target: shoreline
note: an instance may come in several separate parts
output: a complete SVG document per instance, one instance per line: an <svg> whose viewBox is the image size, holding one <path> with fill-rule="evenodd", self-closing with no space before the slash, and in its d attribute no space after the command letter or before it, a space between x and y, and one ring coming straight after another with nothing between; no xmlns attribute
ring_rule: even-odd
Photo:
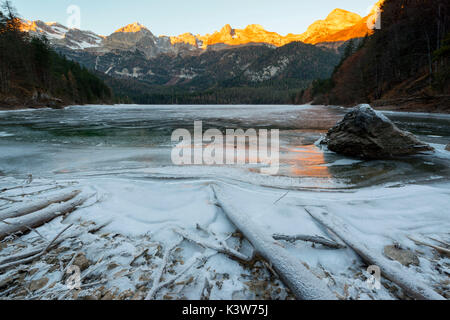
<svg viewBox="0 0 450 320"><path fill-rule="evenodd" d="M140 183L130 180L98 178L90 181L65 179L56 181L37 180L24 187L27 194L39 192L39 197L27 196L27 200L36 201L43 196L55 198L75 190L82 191L78 197L89 196L85 203L65 217L58 217L35 229L50 239L60 236L58 243L49 253L8 269L0 278L0 282L6 288L1 297L6 299L71 300L142 300L148 297L155 300L180 299L202 300L242 299L285 300L294 298L283 281L275 274L265 259L255 259L248 263L234 259L229 253L204 251L200 245L192 245L192 239L212 245L216 242L213 234L220 238L226 238L230 247L247 256L254 250L252 243L247 243L244 235L231 224L223 211L212 208L214 204L203 200L212 199L208 186L201 187L192 180L166 186L162 181L148 181ZM427 199L436 206L444 202L445 186L436 185L430 186L410 185L394 189L364 187L355 194L339 195L342 208L335 208L335 195L316 193L310 200L313 207L324 204L327 212L337 218L343 219L354 228L372 231L378 243L372 250L381 255L385 247L397 242L419 259L419 264L406 267L395 261L395 267L410 279L424 282L439 294L448 297L445 288L445 277L434 268L427 268L429 262L435 267L444 261L430 250L408 239L411 233L414 238L421 232L446 242L441 233L448 223L438 211L432 212L432 218L441 221L440 226L430 231L421 227L426 219L422 212L430 209L418 207L411 212L410 201L420 203ZM293 259L299 259L319 279L323 279L340 300L360 298L374 300L396 299L405 300L411 297L388 279L379 290L373 291L365 285L366 267L360 257L350 248L332 250L299 241L294 245L284 242L282 246ZM264 226L272 225L271 232L317 234L325 236L308 215L280 216L280 212L294 209L289 200L271 208L269 215L260 216L260 203L270 205L275 194L262 187L242 191L239 185L218 184L222 193L241 204L252 219L256 219ZM185 237L179 239L159 211L167 190L174 201L184 202L180 196L190 193L197 195L197 206L174 211L170 217ZM21 241L9 241L0 252L0 260L16 256L22 252ZM80 269L80 290L71 290L68 286L68 269L72 264ZM24 192L22 188L14 189L19 181L8 179L1 182L4 188L9 188L7 195L17 200ZM115 200L135 192L146 194L152 190L152 198L129 199L118 206ZM42 241L31 232L20 238L39 249ZM349 210L357 198L368 201L359 208L368 215L362 219L359 212ZM378 210L394 202L399 210L399 218ZM304 199L304 191L291 191L288 200ZM387 238L384 231L387 225L377 217L382 214L391 225ZM351 234L363 243L371 243L368 238L358 234ZM135 206L134 214L124 215L132 202ZM402 231L407 215L409 232ZM55 185L62 187L49 193L46 189ZM204 295L205 277L210 288ZM274 217L281 217L280 221L272 224ZM388 258L382 258L387 264L392 265ZM371 227L367 227L366 219L372 222ZM164 276L169 282L159 281ZM77 202L75 198L66 203Z"/></svg>
<svg viewBox="0 0 450 320"><path fill-rule="evenodd" d="M55 107L43 106L28 107L20 106L8 107L0 106L0 112L17 111L49 110L61 110L69 107L84 106L94 105L103 106L114 106L118 105L123 106L129 105L130 106L175 106L173 105L182 106L209 106L202 104L188 104L184 105L176 104L156 104L152 105L142 104L67 104L67 105ZM446 109L442 110L436 109L431 110L424 107L407 108L400 106L375 106L371 105L375 110L387 112L395 112L409 114L421 114L450 115L450 109ZM321 105L327 107L333 107L342 108L350 110L353 106L325 105ZM256 105L250 104L224 104L220 106L254 106ZM291 104L280 104L280 106L288 106ZM320 105L309 105L313 107ZM303 105L307 106L310 104L305 104ZM302 106L300 105L292 105L295 106ZM215 104L210 106L216 106Z"/></svg>
<svg viewBox="0 0 450 320"><path fill-rule="evenodd" d="M399 112L407 113L436 114L450 114L450 109L446 109L442 110L438 109L434 109L430 110L429 108L423 107L415 107L411 108L399 106L374 106L373 108L376 110L380 111L384 111Z"/></svg>

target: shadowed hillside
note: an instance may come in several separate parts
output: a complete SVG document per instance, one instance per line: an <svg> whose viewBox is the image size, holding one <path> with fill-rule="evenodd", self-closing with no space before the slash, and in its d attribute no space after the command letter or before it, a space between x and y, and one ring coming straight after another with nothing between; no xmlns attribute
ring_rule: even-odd
<svg viewBox="0 0 450 320"><path fill-rule="evenodd" d="M387 0L382 8L381 23L381 29L365 40L361 46L348 47L343 60L333 74L331 79L323 81L316 81L310 88L300 94L296 102L300 103L312 101L316 104L328 104L351 105L359 103L371 103L377 107L434 112L439 111L450 112L450 71L449 67L450 37L450 5L449 1L433 0Z"/></svg>
<svg viewBox="0 0 450 320"><path fill-rule="evenodd" d="M70 61L56 53L50 46L46 38L31 37L28 33L21 32L20 23L14 9L9 1L5 1L0 12L0 108L41 107L60 107L66 105L110 102L112 98L111 90L98 78L76 62Z"/></svg>

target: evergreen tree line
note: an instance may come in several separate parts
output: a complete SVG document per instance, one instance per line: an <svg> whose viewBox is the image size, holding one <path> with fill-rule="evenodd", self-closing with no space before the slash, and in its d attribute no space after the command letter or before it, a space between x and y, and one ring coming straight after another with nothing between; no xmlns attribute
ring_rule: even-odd
<svg viewBox="0 0 450 320"><path fill-rule="evenodd" d="M103 81L78 64L63 57L50 48L48 40L44 37L32 37L27 33L21 31L21 21L9 0L1 2L0 17L0 106L5 107L27 106L31 107L38 106L44 106L57 107L70 104L88 104L110 102L112 98L112 93L109 87L105 85Z"/></svg>
<svg viewBox="0 0 450 320"><path fill-rule="evenodd" d="M244 85L222 86L218 85L206 90L191 90L187 88L172 86L157 86L149 84L143 81L132 79L119 79L106 76L102 76L108 86L114 90L115 96L115 101L119 103L156 104L256 104L264 105L271 104L293 104L298 91L298 86L307 86L309 82L296 82L296 86L285 80L275 81L268 81L264 85L252 86Z"/></svg>
<svg viewBox="0 0 450 320"><path fill-rule="evenodd" d="M363 102L368 103L379 100L396 97L429 96L439 97L450 93L450 73L449 64L450 42L450 2L446 0L386 0L382 7L381 22L381 29L375 30L374 34L367 38L357 47L351 42L346 50L342 61L336 68L331 79L315 81L308 91L303 92L301 102L312 99L319 103L350 105Z"/></svg>

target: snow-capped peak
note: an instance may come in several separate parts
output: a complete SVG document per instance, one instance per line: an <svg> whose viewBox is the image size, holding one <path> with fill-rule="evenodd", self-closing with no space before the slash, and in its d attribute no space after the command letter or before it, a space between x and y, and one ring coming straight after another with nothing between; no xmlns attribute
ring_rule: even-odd
<svg viewBox="0 0 450 320"><path fill-rule="evenodd" d="M115 33L136 33L145 30L145 31L149 31L147 28L138 22L133 22L135 23L130 24L115 31Z"/></svg>
<svg viewBox="0 0 450 320"><path fill-rule="evenodd" d="M103 37L95 34L89 31L84 31L76 29L70 29L60 23L54 22L33 21L21 20L21 30L30 33L31 35L40 37L44 36L50 40L53 44L69 48L75 50L80 50L92 47L100 47Z"/></svg>

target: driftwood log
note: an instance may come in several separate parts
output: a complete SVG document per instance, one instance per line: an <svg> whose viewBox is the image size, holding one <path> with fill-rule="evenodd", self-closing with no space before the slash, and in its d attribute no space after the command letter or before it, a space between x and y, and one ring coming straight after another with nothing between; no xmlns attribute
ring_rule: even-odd
<svg viewBox="0 0 450 320"><path fill-rule="evenodd" d="M272 239L279 240L290 242L302 241L316 243L314 244L318 244L334 249L341 249L346 247L338 243L320 236L298 235L289 236L289 235L278 234L274 234Z"/></svg>
<svg viewBox="0 0 450 320"><path fill-rule="evenodd" d="M427 285L416 279L413 275L409 274L408 270L398 268L394 263L372 249L369 249L364 243L363 239L356 236L359 232L352 227L344 223L338 218L326 212L319 208L311 207L305 209L314 219L324 226L330 229L338 236L352 249L369 265L375 265L379 267L383 276L399 286L408 294L412 297L419 300L446 300L440 295Z"/></svg>
<svg viewBox="0 0 450 320"><path fill-rule="evenodd" d="M437 246L430 244L424 242L413 238L412 237L408 237L409 239L419 245L426 246L434 249L439 253L445 255L450 256L450 250L439 246ZM434 240L437 241L439 240Z"/></svg>
<svg viewBox="0 0 450 320"><path fill-rule="evenodd" d="M336 300L337 298L326 285L325 283L315 276L297 259L291 255L283 248L282 244L276 241L262 228L253 221L244 212L240 211L234 206L232 202L219 187L212 185L218 203L231 221L252 244L257 252L265 259L269 262L284 282L291 290L297 299L306 300Z"/></svg>
<svg viewBox="0 0 450 320"><path fill-rule="evenodd" d="M247 262L252 260L254 257L244 255L238 251L231 248L227 246L225 242L219 243L209 242L199 238L194 235L191 235L184 231L180 229L174 229L174 232L178 234L183 237L183 238L200 246L200 247L207 248L211 249L229 256L233 258Z"/></svg>
<svg viewBox="0 0 450 320"><path fill-rule="evenodd" d="M69 192L63 193L54 196L50 198L43 199L38 201L34 201L30 203L25 203L21 205L14 206L14 208L12 209L0 211L0 220L2 220L19 217L38 211L47 207L53 204L58 203L69 201L79 195L80 191L77 190Z"/></svg>
<svg viewBox="0 0 450 320"><path fill-rule="evenodd" d="M0 222L0 240L1 240L10 235L20 232L25 232L42 225L52 220L57 217L70 213L75 210L86 201L90 197L87 195L80 195L69 201L59 204L53 204L43 209L20 217L4 220Z"/></svg>

